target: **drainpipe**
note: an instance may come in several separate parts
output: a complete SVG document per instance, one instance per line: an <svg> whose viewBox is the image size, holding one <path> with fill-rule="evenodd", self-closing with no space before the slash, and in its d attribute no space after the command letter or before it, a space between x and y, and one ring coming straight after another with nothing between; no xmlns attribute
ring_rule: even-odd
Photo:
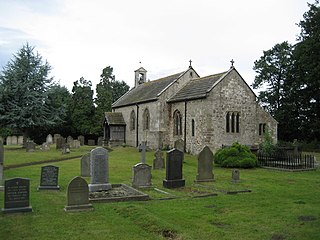
<svg viewBox="0 0 320 240"><path fill-rule="evenodd" d="M136 104L137 112L137 117L136 121L137 119L136 124L136 147L140 146L139 145L139 108L138 104Z"/></svg>
<svg viewBox="0 0 320 240"><path fill-rule="evenodd" d="M187 142L186 139L187 141L186 132L187 132L186 129L187 123L186 125L187 115L187 101L185 101L185 111L184 116L185 114L184 123L184 152L186 152L186 146Z"/></svg>

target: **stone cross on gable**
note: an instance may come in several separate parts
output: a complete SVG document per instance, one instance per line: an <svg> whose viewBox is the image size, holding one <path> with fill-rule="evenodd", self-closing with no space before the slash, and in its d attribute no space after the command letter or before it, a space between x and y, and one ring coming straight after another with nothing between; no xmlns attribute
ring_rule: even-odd
<svg viewBox="0 0 320 240"><path fill-rule="evenodd" d="M193 67L192 66L192 60L190 58L189 63L190 63L189 68Z"/></svg>
<svg viewBox="0 0 320 240"><path fill-rule="evenodd" d="M145 165L146 161L146 143L143 141L141 144L141 163L144 163Z"/></svg>
<svg viewBox="0 0 320 240"><path fill-rule="evenodd" d="M229 62L231 62L231 68L234 67L234 60L233 59Z"/></svg>

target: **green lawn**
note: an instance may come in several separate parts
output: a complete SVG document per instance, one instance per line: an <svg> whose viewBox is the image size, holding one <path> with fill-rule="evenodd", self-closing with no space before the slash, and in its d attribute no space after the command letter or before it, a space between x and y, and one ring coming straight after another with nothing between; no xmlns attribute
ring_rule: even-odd
<svg viewBox="0 0 320 240"><path fill-rule="evenodd" d="M66 203L66 191L69 181L80 173L80 159L62 161L52 164L60 167L59 178L60 192L36 191L40 178L40 165L12 169L4 171L6 178L21 177L31 178L31 203L34 213L0 214L0 239L153 239L300 239L320 239L320 177L319 170L307 172L285 172L260 169L240 170L240 182L236 184L231 183L231 169L214 168L215 182L198 184L194 183L197 172L197 164L196 157L186 154L183 172L187 187L171 190L162 187L162 181L165 176L165 170L152 170L152 186L171 194L163 194L152 189L143 191L150 195L153 200L142 202L103 203L94 203L94 212L65 213L63 209ZM132 166L140 161L140 155L135 148L124 148L120 147L109 153L109 168L110 182L130 184L132 175ZM5 151L6 161L13 163L21 162L30 154L23 151ZM225 194L231 190L244 190L249 188L252 192L233 195ZM152 166L153 152L147 152L147 163ZM194 198L198 196L217 192L218 196ZM171 196L178 198L170 200L159 200ZM0 202L3 206L3 192L0 192ZM47 155L51 159L54 155ZM83 152L89 151L83 148Z"/></svg>

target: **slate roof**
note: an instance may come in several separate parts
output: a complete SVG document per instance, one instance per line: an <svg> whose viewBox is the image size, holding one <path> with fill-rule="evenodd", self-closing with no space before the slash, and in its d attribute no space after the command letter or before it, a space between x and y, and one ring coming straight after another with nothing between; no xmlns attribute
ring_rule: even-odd
<svg viewBox="0 0 320 240"><path fill-rule="evenodd" d="M167 101L170 102L176 102L188 100L204 98L206 97L208 92L212 90L212 89L218 81L226 75L229 71L228 71L226 72L225 72L208 76L202 78L194 79L189 82L171 98Z"/></svg>
<svg viewBox="0 0 320 240"><path fill-rule="evenodd" d="M156 80L147 82L136 87L132 89L125 94L114 103L112 105L113 109L114 108L125 106L132 105L139 103L157 100L160 93L165 90L168 86L181 76L184 72L182 72L173 75Z"/></svg>
<svg viewBox="0 0 320 240"><path fill-rule="evenodd" d="M121 112L105 112L105 118L109 126L110 125L126 125L125 121L124 120L123 116Z"/></svg>

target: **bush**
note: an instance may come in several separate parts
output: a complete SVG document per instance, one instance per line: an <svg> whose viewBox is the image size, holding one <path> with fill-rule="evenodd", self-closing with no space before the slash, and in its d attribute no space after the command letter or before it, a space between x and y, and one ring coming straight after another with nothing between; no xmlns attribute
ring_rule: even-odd
<svg viewBox="0 0 320 240"><path fill-rule="evenodd" d="M230 148L226 148L220 149L215 153L214 158L215 163L223 167L248 168L252 168L257 166L257 160L256 156L252 153L248 147L240 144L238 143L234 143Z"/></svg>

